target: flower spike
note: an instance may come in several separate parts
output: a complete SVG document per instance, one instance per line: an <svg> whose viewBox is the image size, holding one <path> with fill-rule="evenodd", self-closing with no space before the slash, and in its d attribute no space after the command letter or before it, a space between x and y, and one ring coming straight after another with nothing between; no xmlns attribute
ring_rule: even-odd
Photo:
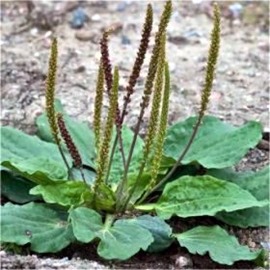
<svg viewBox="0 0 270 270"><path fill-rule="evenodd" d="M55 102L55 86L56 82L57 64L58 51L57 44L57 40L58 39L54 38L53 39L51 47L51 52L49 61L49 65L47 78L46 83L46 112L52 135L56 144L60 146L60 140L58 128L55 113L54 100Z"/></svg>
<svg viewBox="0 0 270 270"><path fill-rule="evenodd" d="M57 55L58 57L57 39L53 37L51 48L51 52L49 61L49 65L47 78L46 83L46 92L45 96L46 100L46 112L52 136L57 146L61 156L66 166L69 173L70 175L70 168L66 158L60 144L61 140L59 133L56 116L56 112L54 104L55 100L55 86L56 82L57 66Z"/></svg>
<svg viewBox="0 0 270 270"><path fill-rule="evenodd" d="M209 51L208 56L207 67L206 71L204 88L203 89L201 99L201 107L199 113L200 116L203 116L207 108L207 107L211 93L214 78L215 68L217 61L219 52L220 42L220 13L218 5L215 2L214 9L214 26L211 35L211 42Z"/></svg>
<svg viewBox="0 0 270 270"><path fill-rule="evenodd" d="M94 124L93 122L95 137L96 150L98 151L100 143L101 129L101 115L103 99L104 83L104 72L102 64L100 63L98 72L98 76L96 86L96 94L94 108Z"/></svg>
<svg viewBox="0 0 270 270"><path fill-rule="evenodd" d="M112 136L113 130L114 121L117 110L118 92L118 87L119 79L118 68L116 67L114 71L113 81L113 85L110 100L110 105L109 110L106 121L104 133L101 145L99 151L97 161L97 174L94 187L94 191L96 191L99 185L104 182L107 169L108 165L109 158L110 144Z"/></svg>
<svg viewBox="0 0 270 270"><path fill-rule="evenodd" d="M57 113L56 117L57 119L58 126L62 137L64 140L68 150L73 160L73 163L76 168L80 168L82 165L82 160L78 150L69 133L66 126L64 121L63 116L61 113Z"/></svg>

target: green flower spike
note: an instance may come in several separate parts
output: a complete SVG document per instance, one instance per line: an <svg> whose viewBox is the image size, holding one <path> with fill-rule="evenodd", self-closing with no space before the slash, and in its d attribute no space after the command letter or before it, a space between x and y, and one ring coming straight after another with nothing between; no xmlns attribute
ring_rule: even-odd
<svg viewBox="0 0 270 270"><path fill-rule="evenodd" d="M159 127L157 133L156 146L153 161L152 160L151 180L148 187L145 189L150 191L154 188L157 183L157 178L163 153L163 147L166 134L167 123L168 119L169 100L170 94L170 80L169 67L167 61L165 64L165 84L163 94L162 108L161 113ZM139 204L144 201L149 194L147 191L143 196L137 203Z"/></svg>
<svg viewBox="0 0 270 270"><path fill-rule="evenodd" d="M113 81L112 70L111 63L109 55L108 40L108 38L111 33L113 29L108 29L110 30L105 31L100 42L101 58L101 62L103 66L104 74L107 90L107 91L109 98L110 98ZM121 124L121 118L119 106L117 100L117 107L114 121L115 123L117 133L117 137L119 142L119 150L121 154L123 162L123 166L125 166L126 162L124 153L123 148L123 143L121 129L122 125ZM106 180L108 177L107 175Z"/></svg>
<svg viewBox="0 0 270 270"><path fill-rule="evenodd" d="M113 128L115 117L117 111L118 91L119 75L117 66L114 70L113 81L112 91L110 97L110 104L108 113L106 121L104 133L100 148L98 153L97 164L97 174L94 187L94 191L96 191L99 185L104 182L105 175L106 175L109 158L110 144L112 138Z"/></svg>
<svg viewBox="0 0 270 270"><path fill-rule="evenodd" d="M103 100L104 82L104 73L103 68L101 62L99 66L97 81L96 86L96 94L94 108L94 124L93 122L95 137L96 149L98 153L100 143L101 131L101 116Z"/></svg>
<svg viewBox="0 0 270 270"><path fill-rule="evenodd" d="M215 4L214 7L214 25L211 36L211 42L209 51L208 56L207 67L206 71L204 88L203 89L201 99L201 107L199 113L200 117L202 117L206 111L209 100L210 97L213 84L215 69L218 57L220 44L220 12L217 4Z"/></svg>
<svg viewBox="0 0 270 270"><path fill-rule="evenodd" d="M47 78L46 83L46 92L45 96L46 100L46 112L51 132L54 140L57 145L62 158L67 168L68 172L70 172L70 168L66 158L64 154L60 144L61 140L59 133L56 116L55 105L54 107L55 95L55 86L56 82L57 66L57 55L58 57L57 39L53 37L51 48L51 52L49 61L49 65Z"/></svg>
<svg viewBox="0 0 270 270"><path fill-rule="evenodd" d="M54 102L55 100L55 86L56 82L57 64L58 49L57 48L57 40L58 39L54 38L53 39L51 47L51 52L49 61L49 65L47 78L46 83L46 111L48 120L50 127L54 140L57 145L60 145L60 141L59 132L56 119L55 112Z"/></svg>
<svg viewBox="0 0 270 270"><path fill-rule="evenodd" d="M160 48L161 46L162 36L166 33L166 29L170 19L172 11L172 1L167 1L164 8L159 25L158 30L155 37L155 44L152 53L149 66L145 84L144 91L141 104L140 103L141 108L137 123L135 129L134 135L129 152L125 167L123 178L120 184L117 189L117 195L118 199L117 204L117 208L122 208L123 210L122 203L122 194L127 181L128 171L129 165L131 161L133 153L140 127L144 115L145 109L149 106L150 97L152 93L153 84L155 77L157 69Z"/></svg>
<svg viewBox="0 0 270 270"><path fill-rule="evenodd" d="M150 153L152 149L157 146L155 144L157 132L157 128L159 124L160 112L160 107L162 99L162 95L164 79L165 55L165 49L166 37L164 33L161 38L161 43L158 62L157 73L155 82L153 99L149 123L146 136L144 148L143 153L143 158L140 167L138 175L134 185L133 186L125 203L124 208L132 196L135 191L138 183L142 175Z"/></svg>
<svg viewBox="0 0 270 270"><path fill-rule="evenodd" d="M145 141L144 152L144 163L146 163L148 157L153 146L156 134L160 116L160 108L162 96L163 85L164 77L165 55L165 44L166 42L165 37L165 33L162 37L161 44L161 48L159 52L159 58L156 78L155 82L153 99L149 123L146 137Z"/></svg>
<svg viewBox="0 0 270 270"><path fill-rule="evenodd" d="M170 94L170 80L169 67L167 62L166 61L165 68L165 83L163 95L162 107L160 119L159 127L157 131L157 137L155 151L152 167L152 171L151 176L152 178L150 184L150 190L154 187L156 183L156 179L159 171L160 165L161 160L163 152L163 146L165 138L167 125L168 117L169 100Z"/></svg>
<svg viewBox="0 0 270 270"><path fill-rule="evenodd" d="M195 138L199 128L208 105L211 92L214 78L215 67L217 62L219 52L220 42L220 13L218 5L215 2L214 9L214 24L213 29L211 35L210 49L209 50L207 65L204 87L202 93L201 101L201 105L198 117L191 135L189 140L186 146L180 155L178 159L175 164L169 172L152 190L148 192L148 195L155 191L167 181L172 175L180 164L190 148Z"/></svg>

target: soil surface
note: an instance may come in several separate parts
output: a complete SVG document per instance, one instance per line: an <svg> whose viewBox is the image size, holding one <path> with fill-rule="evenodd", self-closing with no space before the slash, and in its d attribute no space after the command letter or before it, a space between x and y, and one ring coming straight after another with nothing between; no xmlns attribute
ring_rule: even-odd
<svg viewBox="0 0 270 270"><path fill-rule="evenodd" d="M54 34L59 38L59 55L57 95L61 100L67 112L78 119L92 122L96 78L99 59L99 40L104 29L111 27L115 29L110 41L110 50L112 63L119 66L120 74L121 96L124 92L137 50L147 2L143 1L43 1L1 1L1 125L10 125L30 133L35 132L34 120L44 109L45 83L51 39ZM229 1L220 3L222 15L222 31L220 55L210 104L208 112L235 125L240 125L249 120L259 120L263 125L265 130L269 132L269 57L269 5L267 1ZM203 84L210 34L212 25L210 1L173 1L174 10L168 31L167 56L170 64L172 91L170 103L170 123L181 120L198 112L201 91ZM107 262L99 260L92 246L87 247L71 246L58 255L27 256L13 255L1 251L2 269L99 269L107 267L111 268L142 269L223 269L227 267L214 264L208 256L189 255L186 250L176 245L161 254L140 253L126 262ZM237 167L242 170L255 170L269 163L269 145L265 140L262 149L252 150ZM261 242L269 242L266 229L233 230L229 227L228 231L239 236L241 242L258 249ZM144 82L143 78L147 71L148 55L131 103L127 123L132 127L136 123ZM191 224L211 224L213 219L194 219L186 221L178 219L172 221L177 228L187 229ZM164 2L160 1L147 1L153 4L156 31ZM87 17L81 29L75 29L74 13L79 11ZM251 269L255 267L252 263L239 262L234 265L226 268Z"/></svg>

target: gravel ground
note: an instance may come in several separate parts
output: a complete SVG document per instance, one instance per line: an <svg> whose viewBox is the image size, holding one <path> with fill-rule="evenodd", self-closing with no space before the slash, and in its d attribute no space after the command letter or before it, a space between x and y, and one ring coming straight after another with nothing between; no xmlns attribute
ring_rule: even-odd
<svg viewBox="0 0 270 270"><path fill-rule="evenodd" d="M119 11L119 2L115 1L105 2L85 2L82 6L90 19L82 29L71 29L69 22L72 18L72 12L66 11L73 2L48 3L44 1L35 2L36 8L27 16L26 5L15 1L1 4L3 8L1 12L2 21L1 50L2 122L26 129L33 126L34 118L44 110L44 84L46 73L51 36L53 32L59 37L59 69L57 95L62 101L70 115L92 122L93 106L96 76L99 58L99 40L103 29L112 26L116 29L110 43L112 63L119 66L121 79L120 86L125 86L135 57L140 37L140 32L144 17L144 12L147 2L130 1L124 10ZM268 32L264 28L267 23L263 16L255 25L246 23L239 19L229 20L225 6L223 9L221 51L209 111L208 112L237 125L252 119L261 121L268 129L269 89L268 56L269 47ZM172 80L172 92L170 106L170 121L179 120L196 113L198 109L203 81L211 27L211 20L208 15L211 9L206 2L200 5L194 5L190 2L182 2L174 1L174 12L169 26L167 51ZM140 96L143 90L143 79L147 69L147 63L144 68L133 98L127 120L130 125L135 125L139 108ZM154 3L155 29L163 6L162 0ZM40 17L40 13L44 18L43 26ZM28 24L23 24L28 16Z"/></svg>
<svg viewBox="0 0 270 270"><path fill-rule="evenodd" d="M1 121L3 125L11 125L30 133L34 132L34 120L44 109L44 90L51 36L57 34L59 42L59 65L57 93L69 114L81 120L92 122L95 83L99 58L99 40L104 29L112 26L116 29L111 38L110 44L112 64L119 66L121 78L120 84L124 90L135 57L147 1L90 1L81 1L81 6L89 19L81 29L72 29L70 25L74 11L80 2L51 1L35 1L32 7L30 1L1 1ZM269 130L269 17L269 7L267 2L239 1L243 9L239 16L234 12L230 11L232 2L220 2L222 13L222 28L221 51L210 106L208 112L237 126L249 120L261 121L265 130ZM169 59L172 82L172 92L170 104L170 122L174 122L196 113L198 109L203 81L211 28L210 1L204 1L200 4L194 4L190 1L173 1L174 11L168 31L167 55ZM1 259L2 269L105 269L104 265L97 263L98 259L92 250L80 254L81 259L74 258L75 251L67 251L60 259L52 258L40 258L35 255L29 256L11 255L1 250ZM178 263L186 262L186 267L196 269L217 269L218 265L210 262L209 257L191 256L181 249L173 247L168 254L164 252L164 257L140 254L126 263L109 263L110 268L177 269L185 267ZM251 169L255 170L269 162L269 152L255 149L238 165L241 170ZM267 230L257 229L255 230L232 230L231 232L239 236L242 243L247 243L253 248L259 246L261 239L267 242ZM144 67L136 89L127 119L129 126L135 125L139 108L140 96L143 90L144 76L147 70L147 63ZM153 4L156 28L164 2L160 1L148 1ZM250 264L236 264L233 268L243 269L255 267Z"/></svg>
<svg viewBox="0 0 270 270"><path fill-rule="evenodd" d="M60 259L56 259L48 258L42 260L35 255L24 256L18 255L12 255L8 254L4 251L0 251L1 269L29 269L50 270L54 269L81 270L89 270L108 269L107 267L96 262L87 260L75 259L70 260L66 257Z"/></svg>

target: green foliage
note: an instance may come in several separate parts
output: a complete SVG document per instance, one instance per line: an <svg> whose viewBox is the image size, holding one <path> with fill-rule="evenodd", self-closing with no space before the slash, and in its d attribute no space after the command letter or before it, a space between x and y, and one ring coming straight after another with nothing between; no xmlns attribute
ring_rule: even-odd
<svg viewBox="0 0 270 270"><path fill-rule="evenodd" d="M13 161L17 162L26 160L34 157L38 158L43 157L50 157L51 159L60 163L63 163L60 155L55 144L51 143L47 143L41 140L36 136L31 136L26 134L19 130L9 127L1 127L1 162L6 161Z"/></svg>
<svg viewBox="0 0 270 270"><path fill-rule="evenodd" d="M104 258L109 259L117 259L124 260L129 258L141 249L146 250L153 241L153 237L149 231L129 220L118 220L112 225L112 221L108 224L103 224L101 216L96 212L87 208L80 207L71 211L70 216L75 237L82 242L87 243L96 238L100 239L98 247L98 254Z"/></svg>
<svg viewBox="0 0 270 270"><path fill-rule="evenodd" d="M19 176L17 176L8 171L2 170L1 173L1 194L6 197L6 198L12 202L18 203L21 204L33 201L39 199L39 197L29 194L30 189L34 187L35 185L34 183L26 179Z"/></svg>
<svg viewBox="0 0 270 270"><path fill-rule="evenodd" d="M30 243L32 250L40 253L51 252L58 252L75 240L73 235L71 226L67 221L67 214L51 209L47 205L41 204L31 203L20 206L8 203L1 207L1 227L2 231L1 238L1 242L14 243L20 245L24 245Z"/></svg>
<svg viewBox="0 0 270 270"><path fill-rule="evenodd" d="M120 154L119 146L115 151L108 181L108 183L110 183L114 186L118 184L123 176L124 171L121 153ZM133 175L132 174L137 172L140 165L144 143L143 139L140 137L138 137L134 148L133 157L130 163L128 176L129 175ZM134 135L134 132L128 127L124 125L122 128L123 153L127 156L130 148L131 146L131 142ZM116 132L114 129L114 135L112 136L116 136Z"/></svg>
<svg viewBox="0 0 270 270"><path fill-rule="evenodd" d="M238 128L223 122L215 117L211 116L205 116L196 137L191 146L188 152L182 161L182 164L187 164L193 162L197 162L206 168L225 168L233 165L240 161L241 158L247 153L249 149L257 145L262 136L262 128L259 122L251 121L244 125ZM191 135L193 127L196 122L196 117L191 117L186 120L175 124L168 129L164 147L164 156L177 160L179 153L183 150ZM166 167L166 163L162 165ZM172 165L169 163L168 167Z"/></svg>
<svg viewBox="0 0 270 270"><path fill-rule="evenodd" d="M22 205L7 203L2 207L1 225L2 231L1 242L7 245L29 245L31 250L41 253L58 252L74 241L85 243L93 242L98 244L97 251L102 258L126 260L141 250L152 252L159 252L167 248L177 239L180 245L187 248L191 253L205 254L209 252L211 258L219 263L230 265L239 260L254 260L260 255L260 251L252 252L246 247L240 246L235 238L229 235L220 227L197 227L185 232L173 234L173 228L163 220L176 216L183 218L198 216L212 216L228 224L240 227L266 226L269 218L269 168L264 168L258 172L238 173L227 167L234 166L246 153L261 140L262 127L259 123L251 121L240 127L227 124L212 116L204 116L211 92L220 39L220 15L216 4L214 11L214 22L200 110L197 116L175 124L166 130L170 88L169 68L165 58L166 29L172 12L172 1L167 1L164 8L156 35L143 92L138 121L133 131L122 122L129 110L128 106L146 54L152 27L152 6L148 5L140 46L128 84L122 110L120 110L118 97L119 85L118 69L112 70L108 47L108 36L111 32L106 30L101 41L101 59L95 104L94 132L86 123L79 123L65 113L61 104L55 97L55 84L57 61L57 40L53 39L49 68L46 93L46 113L37 118L38 137L27 135L22 132L9 127L1 127L2 138L1 142L2 194L11 201ZM145 111L151 102L153 110L146 131L146 140L142 139L139 134ZM105 120L105 125L101 126L101 116L105 84L110 105ZM68 147L61 140L58 127ZM56 114L64 117L57 122ZM40 203L32 202L38 199Z"/></svg>
<svg viewBox="0 0 270 270"><path fill-rule="evenodd" d="M247 246L241 246L237 240L234 236L230 236L225 230L218 226L207 227L203 226L199 226L186 232L175 235L180 245L187 248L191 254L196 254L203 255L208 252L212 260L213 260L221 264L232 265L235 261L244 260L254 260L260 255L261 251L253 252L250 251Z"/></svg>
<svg viewBox="0 0 270 270"><path fill-rule="evenodd" d="M204 176L184 176L166 185L162 194L157 202L152 204L137 206L137 209L144 210L150 210L155 209L158 215L164 219L169 219L172 215L176 215L180 217L205 216L212 216L221 211L229 212L252 207L261 207L267 205L267 200L259 201L246 190L242 189L237 185L232 183L215 178L211 176L206 175Z"/></svg>
<svg viewBox="0 0 270 270"><path fill-rule="evenodd" d="M45 202L50 203L55 203L64 206L70 206L74 207L84 204L82 203L87 203L91 204L92 202L93 195L91 191L87 185L82 182L66 181L65 182L55 183L48 185L39 185L35 187L30 190L30 194L37 195L42 195Z"/></svg>
<svg viewBox="0 0 270 270"><path fill-rule="evenodd" d="M217 170L209 170L208 173L209 174L224 180L230 181L238 185L242 188L250 192L256 199L261 200L265 200L269 199L269 166L266 167L257 172L248 172L240 173L235 171L231 169ZM221 212L216 215L217 218L228 224L244 228L250 227L269 226L270 214L269 208L269 204L263 207L254 207L242 210L236 211L232 213L227 213Z"/></svg>
<svg viewBox="0 0 270 270"><path fill-rule="evenodd" d="M173 240L172 233L172 228L166 223L161 219L159 217L147 215L143 215L138 217L134 220L136 224L137 224L146 229L150 231L154 239L154 240L150 245L147 250L147 251L152 252L159 252L165 249L171 245L174 239Z"/></svg>
<svg viewBox="0 0 270 270"><path fill-rule="evenodd" d="M4 161L1 165L34 182L38 184L47 184L52 183L56 181L64 181L67 177L67 172L61 164L54 161L48 158L43 158L30 158L25 160L17 161Z"/></svg>
<svg viewBox="0 0 270 270"><path fill-rule="evenodd" d="M56 111L62 113L67 128L82 158L83 164L87 165L95 169L95 165L94 161L96 157L95 150L95 140L94 133L85 122L81 123L73 119L67 115L62 106L59 100L55 100L55 105ZM50 131L50 127L45 112L36 119L37 130L38 129L37 133L40 138L45 141L49 142L53 142L53 138ZM64 152L68 153L68 149L67 149L65 144L62 144L62 149L63 147ZM57 151L53 151L57 153L58 155Z"/></svg>

